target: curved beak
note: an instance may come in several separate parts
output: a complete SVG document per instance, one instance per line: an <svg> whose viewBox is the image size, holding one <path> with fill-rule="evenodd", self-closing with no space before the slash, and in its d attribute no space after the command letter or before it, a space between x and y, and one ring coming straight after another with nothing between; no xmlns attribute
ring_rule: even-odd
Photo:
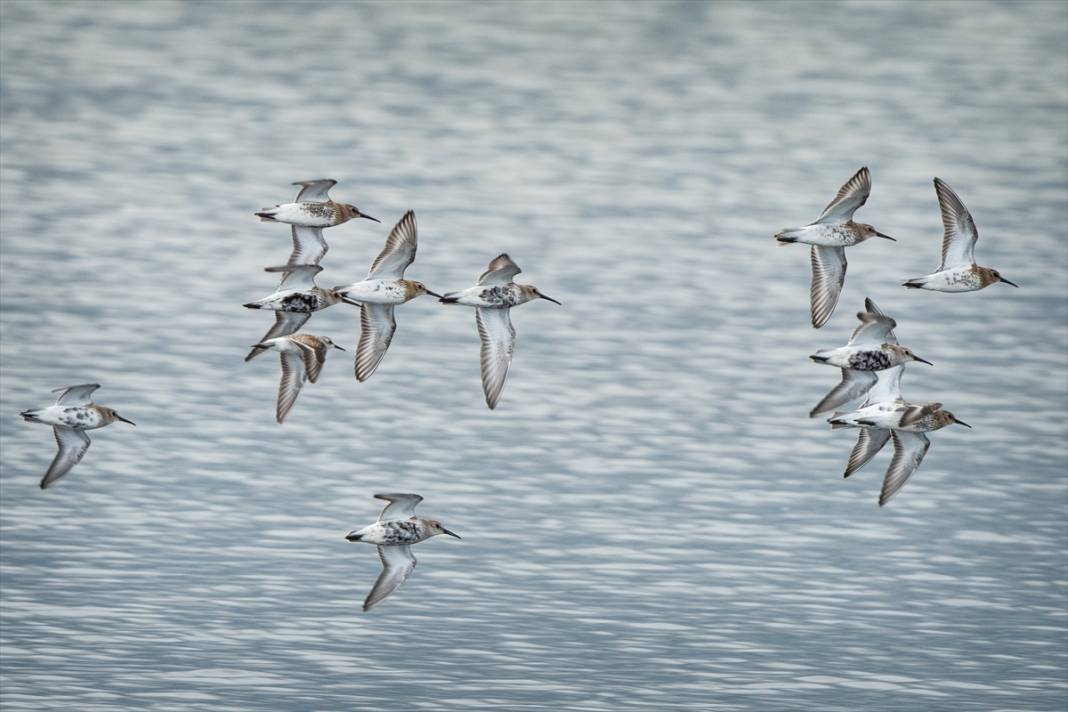
<svg viewBox="0 0 1068 712"><path fill-rule="evenodd" d="M1014 287L1019 288L1019 285L1016 284L1008 280L1003 277L999 277L1000 281L1004 283L1008 284Z"/></svg>
<svg viewBox="0 0 1068 712"><path fill-rule="evenodd" d="M877 231L874 233L879 237L893 241L896 241L896 239L892 237Z"/></svg>
<svg viewBox="0 0 1068 712"><path fill-rule="evenodd" d="M969 428L969 429L973 429L972 426L954 417L953 419L955 423L962 425Z"/></svg>
<svg viewBox="0 0 1068 712"><path fill-rule="evenodd" d="M361 213L359 213L359 217L371 220L380 223L381 221L369 215Z"/></svg>
<svg viewBox="0 0 1068 712"><path fill-rule="evenodd" d="M933 363L927 360L914 355L914 360L930 365L934 365Z"/></svg>
<svg viewBox="0 0 1068 712"><path fill-rule="evenodd" d="M562 303L548 296L539 293L539 297L546 300L550 301L559 305L562 305Z"/></svg>
<svg viewBox="0 0 1068 712"><path fill-rule="evenodd" d="M428 289L427 288L426 293L428 295L442 299L443 295L433 292Z"/></svg>
<svg viewBox="0 0 1068 712"><path fill-rule="evenodd" d="M446 534L462 540L462 538L458 535L451 531L446 529L443 526L442 531Z"/></svg>
<svg viewBox="0 0 1068 712"><path fill-rule="evenodd" d="M346 351L345 349L336 344L332 344L334 348L339 350Z"/></svg>
<svg viewBox="0 0 1068 712"><path fill-rule="evenodd" d="M121 421L136 426L136 423L116 414L116 418Z"/></svg>

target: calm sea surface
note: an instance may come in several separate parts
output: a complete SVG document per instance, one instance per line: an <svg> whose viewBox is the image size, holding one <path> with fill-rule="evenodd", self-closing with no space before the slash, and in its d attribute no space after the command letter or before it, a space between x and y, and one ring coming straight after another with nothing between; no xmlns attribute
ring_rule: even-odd
<svg viewBox="0 0 1068 712"><path fill-rule="evenodd" d="M789 710L1064 710L1068 697L1068 13L1065 3L191 3L5 2L0 3L0 358L0 702L5 710ZM408 275L440 292L469 286L494 254L509 251L530 281L565 305L539 301L513 311L519 345L498 411L484 407L473 313L421 298L398 309L398 333L380 370L364 385L351 376L358 312L342 304L313 317L308 329L340 340L318 384L307 386L283 428L273 421L278 359L241 360L272 319L239 306L274 290L263 267L286 260L289 229L255 221L253 210L292 198L291 180L337 177L334 196L384 220L332 227L321 285L362 278L389 228L408 207L418 212L421 250ZM889 451L847 481L840 477L854 438L805 415L838 377L805 357L846 340L865 295L899 320L898 337L937 365L908 367L905 396L940 401L976 428L938 431L923 466L888 508L875 503ZM875 190L858 217L899 240L855 247L841 305L822 331L808 326L808 250L774 247L775 230L810 221L859 166L871 166ZM380 569L373 548L344 542L344 532L375 520L375 491L415 491L427 497L421 509L464 537L422 543L416 573L397 594L366 615L359 607ZM46 493L36 486L55 449L48 429L22 422L17 411L50 403L49 388L90 381L104 384L96 397L139 424L96 431L86 461ZM898 283L937 267L942 230L931 178L939 175L959 191L981 230L977 257L1020 285L961 295L908 292Z"/></svg>

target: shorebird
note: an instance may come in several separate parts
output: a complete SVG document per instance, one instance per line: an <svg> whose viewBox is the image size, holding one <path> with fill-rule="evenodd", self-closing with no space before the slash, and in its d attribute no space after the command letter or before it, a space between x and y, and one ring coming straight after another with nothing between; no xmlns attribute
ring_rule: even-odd
<svg viewBox="0 0 1068 712"><path fill-rule="evenodd" d="M809 357L815 362L859 371L878 371L900 365L912 361L918 361L932 366L931 362L917 356L908 348L896 344L888 343L871 344L867 343L856 344L852 343L846 346L818 351ZM885 323L880 323L882 317L873 319L872 333L886 328Z"/></svg>
<svg viewBox="0 0 1068 712"><path fill-rule="evenodd" d="M439 534L445 534L461 539L459 535L443 527L439 521L414 516L414 509L424 498L418 494L402 493L379 493L373 497L389 502L380 514L376 523L348 533L345 538L352 542L362 542L377 545L383 569L363 605L364 612L393 593L411 574L417 562L409 547Z"/></svg>
<svg viewBox="0 0 1068 712"><path fill-rule="evenodd" d="M317 265L285 265L265 268L266 272L282 272L283 276L275 292L267 297L242 305L251 309L270 309L276 312L276 322L261 339L259 343L264 343L274 338L295 333L307 322L312 313L346 300L334 289L318 287L315 283L315 275L323 269ZM246 363L267 349L258 345L253 347L245 358Z"/></svg>
<svg viewBox="0 0 1068 712"><path fill-rule="evenodd" d="M265 208L254 214L266 222L281 222L304 227L319 228L335 226L356 218L364 218L378 222L377 218L361 213L355 205L338 203L330 199L328 192L338 181L331 179L321 179L308 181L294 182L302 187L293 203L278 205L272 208ZM294 233L295 243L298 236ZM325 254L325 243L323 243L323 250Z"/></svg>
<svg viewBox="0 0 1068 712"><path fill-rule="evenodd" d="M865 299L865 310L856 314L861 323L854 330L847 347L868 348L899 344L893 331L897 323L881 311L871 299ZM832 410L867 393L876 383L882 370L860 370L850 367L842 367L842 379L810 412L810 418ZM903 366L893 366L892 369L899 369Z"/></svg>
<svg viewBox="0 0 1068 712"><path fill-rule="evenodd" d="M871 190L870 172L867 167L863 167L842 186L835 197L815 222L801 227L784 229L775 235L780 244L802 243L811 245L812 282L810 292L812 326L819 329L826 323L836 307L844 282L847 265L845 247L856 245L872 237L880 237L891 240L895 239L876 230L873 226L852 221L854 212L866 202Z"/></svg>
<svg viewBox="0 0 1068 712"><path fill-rule="evenodd" d="M266 340L253 346L256 349L276 349L280 354L282 377L279 385L276 420L281 424L297 398L306 378L314 384L317 380L325 361L326 355L330 347L345 351L328 337L304 333L300 333Z"/></svg>
<svg viewBox="0 0 1068 712"><path fill-rule="evenodd" d="M937 430L954 423L971 428L968 424L958 419L950 412L943 409L941 403L911 404L901 399L899 383L889 381L887 387L887 400L870 404L850 413L837 414L829 420L833 428L858 427L863 429L851 454L845 475L847 477L864 465L884 446L889 437L893 440L894 454L884 478L878 505L883 507L903 486L920 465L931 444L925 433Z"/></svg>
<svg viewBox="0 0 1068 712"><path fill-rule="evenodd" d="M136 425L131 421L121 416L113 409L93 404L91 394L101 386L97 384L81 384L55 389L51 392L62 392L54 405L41 409L26 410L19 414L27 421L52 425L58 447L58 451L40 483L40 488L44 489L69 472L83 457L91 442L84 430L103 428L116 420Z"/></svg>
<svg viewBox="0 0 1068 712"><path fill-rule="evenodd" d="M517 284L511 281L522 271L507 254L501 254L492 260L487 269L479 278L477 286L460 291L445 294L440 301L447 304L459 304L476 307L476 323L481 342L480 358L483 387L488 407L494 409L500 397L514 350L516 333L510 319L510 308L538 298L561 304L556 300L543 294L535 286Z"/></svg>
<svg viewBox="0 0 1068 712"><path fill-rule="evenodd" d="M423 283L404 279L404 271L414 261L417 248L417 226L414 212L409 209L391 231L382 250L375 259L365 279L345 287L336 287L335 291L348 301L361 303L361 333L356 352L354 369L357 380L363 382L372 375L382 360L390 344L396 329L394 307L424 294L442 297L428 289Z"/></svg>
<svg viewBox="0 0 1068 712"><path fill-rule="evenodd" d="M905 281L902 286L944 292L963 292L980 290L996 282L1003 282L1015 287L1019 286L1003 277L997 270L977 265L974 259L974 249L978 236L977 229L971 215L955 192L943 181L936 177L934 183L944 226L944 236L942 246L942 262L937 272Z"/></svg>

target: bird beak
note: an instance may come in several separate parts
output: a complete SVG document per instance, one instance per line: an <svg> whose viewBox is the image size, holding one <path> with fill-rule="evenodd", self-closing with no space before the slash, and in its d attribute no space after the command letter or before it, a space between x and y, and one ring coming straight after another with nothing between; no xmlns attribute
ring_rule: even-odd
<svg viewBox="0 0 1068 712"><path fill-rule="evenodd" d="M880 237L886 239L893 241L896 241L896 239L892 237L876 231L875 234Z"/></svg>
<svg viewBox="0 0 1068 712"><path fill-rule="evenodd" d="M546 300L550 301L559 305L562 305L562 303L548 296L539 293L539 297Z"/></svg>
<svg viewBox="0 0 1068 712"><path fill-rule="evenodd" d="M442 299L443 295L433 292L428 289L427 288L426 293L428 295Z"/></svg>
<svg viewBox="0 0 1068 712"><path fill-rule="evenodd" d="M368 219L380 223L381 221L369 215L361 213L359 213L359 217Z"/></svg>
<svg viewBox="0 0 1068 712"><path fill-rule="evenodd" d="M1008 280L1003 277L999 277L1000 281L1015 287L1019 288L1019 285L1016 284Z"/></svg>
<svg viewBox="0 0 1068 712"><path fill-rule="evenodd" d="M341 298L343 302L351 305L358 306L362 307L362 303L353 300L343 295Z"/></svg>
<svg viewBox="0 0 1068 712"><path fill-rule="evenodd" d="M970 425L954 417L953 419L955 423L962 425L969 428L970 429L974 429Z"/></svg>
<svg viewBox="0 0 1068 712"><path fill-rule="evenodd" d="M462 540L462 538L458 535L453 532L442 527L442 531L446 534Z"/></svg>
<svg viewBox="0 0 1068 712"><path fill-rule="evenodd" d="M339 350L346 351L345 349L336 344L332 344L334 348Z"/></svg>
<svg viewBox="0 0 1068 712"><path fill-rule="evenodd" d="M914 355L914 360L930 365L934 365L933 363L927 360Z"/></svg>
<svg viewBox="0 0 1068 712"><path fill-rule="evenodd" d="M121 421L136 426L136 423L116 414L116 418Z"/></svg>

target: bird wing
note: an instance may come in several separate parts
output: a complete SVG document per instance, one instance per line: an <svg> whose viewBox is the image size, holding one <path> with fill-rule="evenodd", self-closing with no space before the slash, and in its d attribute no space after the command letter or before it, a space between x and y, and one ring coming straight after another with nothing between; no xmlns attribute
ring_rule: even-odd
<svg viewBox="0 0 1068 712"><path fill-rule="evenodd" d="M848 343L852 346L876 346L888 343L886 339L892 336L893 330L896 326L896 322L887 316L870 312L858 312L857 317L861 322L855 329Z"/></svg>
<svg viewBox="0 0 1068 712"><path fill-rule="evenodd" d="M827 322L837 304L845 278L847 263L844 247L834 247L812 246L811 251L812 281L810 293L812 325L818 329Z"/></svg>
<svg viewBox="0 0 1068 712"><path fill-rule="evenodd" d="M514 352L516 333L510 319L509 308L481 308L476 308L476 323L481 342L480 358L482 381L487 404L490 409L494 409L502 392L508 369Z"/></svg>
<svg viewBox="0 0 1068 712"><path fill-rule="evenodd" d="M852 219L854 212L866 202L871 190L871 184L870 173L867 167L862 167L842 186L835 197L815 222L826 224L839 224L848 222Z"/></svg>
<svg viewBox="0 0 1068 712"><path fill-rule="evenodd" d="M890 430L875 428L859 428L857 441L850 455L844 477L848 477L863 467L882 449L890 438L891 434Z"/></svg>
<svg viewBox="0 0 1068 712"><path fill-rule="evenodd" d="M382 571L364 602L363 607L364 611L368 610L391 594L409 577L418 562L412 553L409 545L392 545L390 546L378 546L378 551L383 567Z"/></svg>
<svg viewBox="0 0 1068 712"><path fill-rule="evenodd" d="M912 405L908 406L897 424L901 427L907 427L917 422L926 416L937 411L942 408L942 403L935 402L923 405Z"/></svg>
<svg viewBox="0 0 1068 712"><path fill-rule="evenodd" d="M299 335L290 340L300 348L300 354L308 381L316 383L326 359L327 344L313 337L307 341L303 340L311 335Z"/></svg>
<svg viewBox="0 0 1068 712"><path fill-rule="evenodd" d="M405 520L413 516L416 506L423 500L422 496L412 493L376 493L373 497L390 503L382 510L377 521Z"/></svg>
<svg viewBox="0 0 1068 712"><path fill-rule="evenodd" d="M324 202L330 200L328 192L338 181L331 179L319 179L317 180L303 181L291 183L302 187L296 197L295 202Z"/></svg>
<svg viewBox="0 0 1068 712"><path fill-rule="evenodd" d="M273 338L290 335L298 331L311 317L311 313L304 313L276 311L274 324L258 342L262 343ZM244 360L248 362L265 351L265 347L254 346L246 356Z"/></svg>
<svg viewBox="0 0 1068 712"><path fill-rule="evenodd" d="M62 387L52 390L52 392L58 392L62 391L56 402L57 405L87 405L92 403L91 394L100 387L100 384L81 384Z"/></svg>
<svg viewBox="0 0 1068 712"><path fill-rule="evenodd" d="M415 259L417 248L417 225L414 212L410 209L402 217L391 231L382 250L375 259L368 274L368 279L372 278L387 279L398 279L402 278L406 269Z"/></svg>
<svg viewBox="0 0 1068 712"><path fill-rule="evenodd" d="M904 485L920 464L930 446L930 440L922 433L916 433L894 430L892 434L894 449L893 458L885 476L879 500L879 506L885 505Z"/></svg>
<svg viewBox="0 0 1068 712"><path fill-rule="evenodd" d="M323 236L322 228L314 227L308 227L293 225L292 232L293 250L288 260L288 265L317 265L325 255L329 248Z"/></svg>
<svg viewBox="0 0 1068 712"><path fill-rule="evenodd" d="M810 411L810 417L815 417L822 413L831 411L848 402L864 395L876 383L877 377L875 372L857 370L842 368L842 380Z"/></svg>
<svg viewBox="0 0 1068 712"><path fill-rule="evenodd" d="M874 302L871 298L865 298L865 311L879 317L884 317L890 321L894 321L887 316ZM894 326L891 328L884 337L883 343L897 344L898 342L893 331ZM896 322L894 322L895 326L896 328Z"/></svg>
<svg viewBox="0 0 1068 712"><path fill-rule="evenodd" d="M361 308L361 332L355 355L355 374L358 381L366 381L378 367L388 349L396 329L394 305L362 303Z"/></svg>
<svg viewBox="0 0 1068 712"><path fill-rule="evenodd" d="M90 444L90 438L82 431L55 425L53 431L59 449L40 483L40 488L44 489L65 475L82 459Z"/></svg>
<svg viewBox="0 0 1068 712"><path fill-rule="evenodd" d="M324 268L315 264L289 264L265 268L266 272L283 274L278 286L278 291L285 289L305 291L315 287L315 276Z"/></svg>
<svg viewBox="0 0 1068 712"><path fill-rule="evenodd" d="M502 284L506 284L512 281L517 274L521 273L521 269L512 260L508 254L502 253L490 262L486 271L481 274L478 281L478 285Z"/></svg>
<svg viewBox="0 0 1068 712"><path fill-rule="evenodd" d="M904 369L904 364L880 371L875 372L876 378L875 384L869 390L865 401L862 407L881 402L901 400L901 389L900 382Z"/></svg>
<svg viewBox="0 0 1068 712"><path fill-rule="evenodd" d="M934 183L945 231L942 247L942 263L939 271L968 265L974 264L974 247L978 237L977 229L969 212L955 192L939 178L935 178Z"/></svg>
<svg viewBox="0 0 1068 712"><path fill-rule="evenodd" d="M295 402L305 380L305 364L301 357L298 353L284 352L280 355L282 374L279 386L276 414L277 423L282 423Z"/></svg>

